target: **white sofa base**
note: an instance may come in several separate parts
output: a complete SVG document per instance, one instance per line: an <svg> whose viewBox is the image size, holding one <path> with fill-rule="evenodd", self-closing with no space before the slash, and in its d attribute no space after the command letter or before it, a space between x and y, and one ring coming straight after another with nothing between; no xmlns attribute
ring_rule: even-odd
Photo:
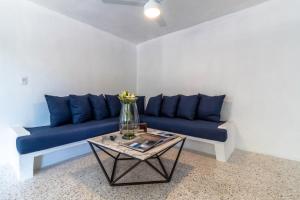
<svg viewBox="0 0 300 200"><path fill-rule="evenodd" d="M51 163L56 163L60 162L63 160L67 160L73 157L83 155L90 152L90 151L86 152L85 147L89 145L87 143L84 139L84 141L81 141L64 145L48 149L35 152L26 154L18 154L17 157L18 157L17 162L18 160L16 167L15 166L17 176L19 180L23 181L29 179L33 177L35 169L35 159L40 156L45 156L55 152L60 152L62 153L72 148L80 148L85 149L80 153L76 153L76 155L68 155L67 157L58 159L54 162Z"/></svg>
<svg viewBox="0 0 300 200"><path fill-rule="evenodd" d="M16 160L13 164L16 171L17 177L18 175L19 180L26 180L32 178L34 174L35 165L34 164L35 158L55 152L61 151L65 151L71 148L78 148L82 147L88 143L84 140L85 141L81 141L60 146L52 148L31 153L25 154L20 155L17 151L14 152ZM218 128L226 129L227 131L228 137L226 142L220 142L204 139L193 137L187 136L187 140L197 141L214 145L216 160L220 161L225 162L229 159L235 148L235 132L232 123L227 122L222 125ZM25 129L15 129L16 136L20 136L28 134ZM81 155L87 153L89 152L82 152ZM70 157L65 158L66 160L70 158ZM15 145L15 139L14 142Z"/></svg>
<svg viewBox="0 0 300 200"><path fill-rule="evenodd" d="M220 129L225 129L227 130L227 134L228 136L226 142L220 142L212 140L205 139L189 136L182 135L186 137L187 137L187 141L197 142L202 143L209 144L214 146L214 152L216 159L217 160L223 162L227 162L228 160L231 156L234 151L235 147L235 142L236 132L232 122L227 122L219 126ZM200 145L198 149L197 147L198 146L193 145L192 149L197 151L199 150L201 151ZM185 148L189 148L189 146L185 146Z"/></svg>

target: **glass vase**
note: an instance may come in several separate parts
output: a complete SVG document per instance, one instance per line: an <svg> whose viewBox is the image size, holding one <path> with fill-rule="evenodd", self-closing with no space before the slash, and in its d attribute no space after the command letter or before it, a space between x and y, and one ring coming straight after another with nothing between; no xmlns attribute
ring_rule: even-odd
<svg viewBox="0 0 300 200"><path fill-rule="evenodd" d="M137 108L136 102L131 102L133 103L122 103L122 106L120 116L120 133L123 135L122 138L125 139L129 140L135 138L135 133L137 132L139 124L139 116Z"/></svg>

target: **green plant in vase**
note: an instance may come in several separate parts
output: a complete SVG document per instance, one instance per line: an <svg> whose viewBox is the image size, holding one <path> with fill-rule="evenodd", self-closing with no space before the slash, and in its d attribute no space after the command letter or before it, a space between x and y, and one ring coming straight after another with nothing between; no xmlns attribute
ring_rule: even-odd
<svg viewBox="0 0 300 200"><path fill-rule="evenodd" d="M135 132L137 129L139 122L139 118L137 110L136 102L137 98L134 94L127 91L122 91L124 92L120 93L118 97L122 105L120 116L120 133L123 135L123 139L133 139L135 136Z"/></svg>

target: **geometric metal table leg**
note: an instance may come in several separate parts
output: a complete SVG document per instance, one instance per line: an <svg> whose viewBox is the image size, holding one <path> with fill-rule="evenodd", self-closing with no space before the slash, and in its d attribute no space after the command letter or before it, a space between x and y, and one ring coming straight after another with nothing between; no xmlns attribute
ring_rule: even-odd
<svg viewBox="0 0 300 200"><path fill-rule="evenodd" d="M168 174L160 158L161 157L157 157L157 159L166 177L168 177Z"/></svg>
<svg viewBox="0 0 300 200"><path fill-rule="evenodd" d="M113 171L112 169L111 181L114 180L116 168L117 166L118 159L120 155L120 152L116 157L115 159L114 157Z"/></svg>
<svg viewBox="0 0 300 200"><path fill-rule="evenodd" d="M145 160L140 160L132 157L128 158L120 158L121 153L117 152L117 156L115 156L110 153L101 147L92 143L88 142L106 178L111 186L115 186L136 185L144 184L165 183L170 182L171 180L176 167L183 148L185 142L185 138L181 141L181 145L176 156L176 158L172 167L171 170L170 174L168 174L162 161L159 157L163 155L176 145L176 144L160 152ZM165 179L162 180L154 181L129 182L121 183L117 183L119 180L131 171L136 167L143 162L144 162ZM109 176L101 160L96 151L94 146L95 146L114 159L113 167L111 176ZM129 168L116 178L115 179L115 174L117 166L118 161L122 161L123 160L136 160L137 162ZM149 161L153 159L157 159L162 169L162 172Z"/></svg>
<svg viewBox="0 0 300 200"><path fill-rule="evenodd" d="M175 162L172 169L168 179L169 183L170 182L172 178L174 172L177 164L178 162L178 160L181 154L181 152L185 142L185 138L183 141L182 139L182 143L180 147L179 151L175 160Z"/></svg>
<svg viewBox="0 0 300 200"><path fill-rule="evenodd" d="M104 173L104 174L110 184L111 181L102 163L95 150L92 144L90 142L89 144L99 164L102 169L102 170Z"/></svg>

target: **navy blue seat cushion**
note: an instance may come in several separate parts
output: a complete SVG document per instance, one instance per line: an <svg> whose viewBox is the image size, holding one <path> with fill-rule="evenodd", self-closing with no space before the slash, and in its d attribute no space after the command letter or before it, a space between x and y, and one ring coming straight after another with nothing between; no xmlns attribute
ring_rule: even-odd
<svg viewBox="0 0 300 200"><path fill-rule="evenodd" d="M69 97L59 97L55 96L45 95L45 97L48 107L50 115L50 126L54 127L70 123L72 122L72 114L70 108L70 104Z"/></svg>
<svg viewBox="0 0 300 200"><path fill-rule="evenodd" d="M220 120L220 115L222 107L224 101L225 95L217 96L209 96L201 94L199 94L200 99L199 104L197 110L197 118L199 119L212 121L217 122L221 121Z"/></svg>
<svg viewBox="0 0 300 200"><path fill-rule="evenodd" d="M188 120L193 120L195 116L199 100L199 96L197 95L188 96L180 95L180 99L178 104L177 113L177 117L181 118L190 119Z"/></svg>
<svg viewBox="0 0 300 200"><path fill-rule="evenodd" d="M152 97L150 98L147 105L145 112L145 114L155 116L159 116L160 114L161 105L162 101L162 94L159 95L154 97Z"/></svg>
<svg viewBox="0 0 300 200"><path fill-rule="evenodd" d="M118 97L118 95L105 95L106 100L109 110L111 118L112 117L118 117L120 114L121 107L121 103Z"/></svg>
<svg viewBox="0 0 300 200"><path fill-rule="evenodd" d="M179 98L179 95L175 95L177 96L164 96L162 102L161 111L161 115L163 116L170 117L172 117L170 118L175 117L177 109L178 102Z"/></svg>
<svg viewBox="0 0 300 200"><path fill-rule="evenodd" d="M78 96L76 95L70 95L70 106L72 114L72 120L74 124L82 123L88 121L92 119L93 114L92 113L92 109L89 100L89 95Z"/></svg>
<svg viewBox="0 0 300 200"><path fill-rule="evenodd" d="M140 115L144 114L145 110L145 96L139 96L138 95L137 100L136 102L139 115Z"/></svg>
<svg viewBox="0 0 300 200"><path fill-rule="evenodd" d="M83 140L105 134L117 131L119 130L119 118L109 118L99 121L95 120L79 124L70 124L58 127L51 127L49 126L33 128L26 128L30 133L32 135L19 137L16 141L17 149L20 154L24 154L42 150Z"/></svg>
<svg viewBox="0 0 300 200"><path fill-rule="evenodd" d="M149 116L143 115L145 116L141 116L141 121L147 123L148 127L161 130L166 131L182 134L190 136L195 137L211 140L222 142L225 142L227 139L227 131L224 129L220 129L217 127L223 123L221 123L201 120L190 120L178 118L158 117Z"/></svg>
<svg viewBox="0 0 300 200"><path fill-rule="evenodd" d="M106 118L109 117L109 112L106 101L103 95L102 94L100 95L99 96L90 94L89 97L90 102L93 110L94 119L97 120L101 120Z"/></svg>

